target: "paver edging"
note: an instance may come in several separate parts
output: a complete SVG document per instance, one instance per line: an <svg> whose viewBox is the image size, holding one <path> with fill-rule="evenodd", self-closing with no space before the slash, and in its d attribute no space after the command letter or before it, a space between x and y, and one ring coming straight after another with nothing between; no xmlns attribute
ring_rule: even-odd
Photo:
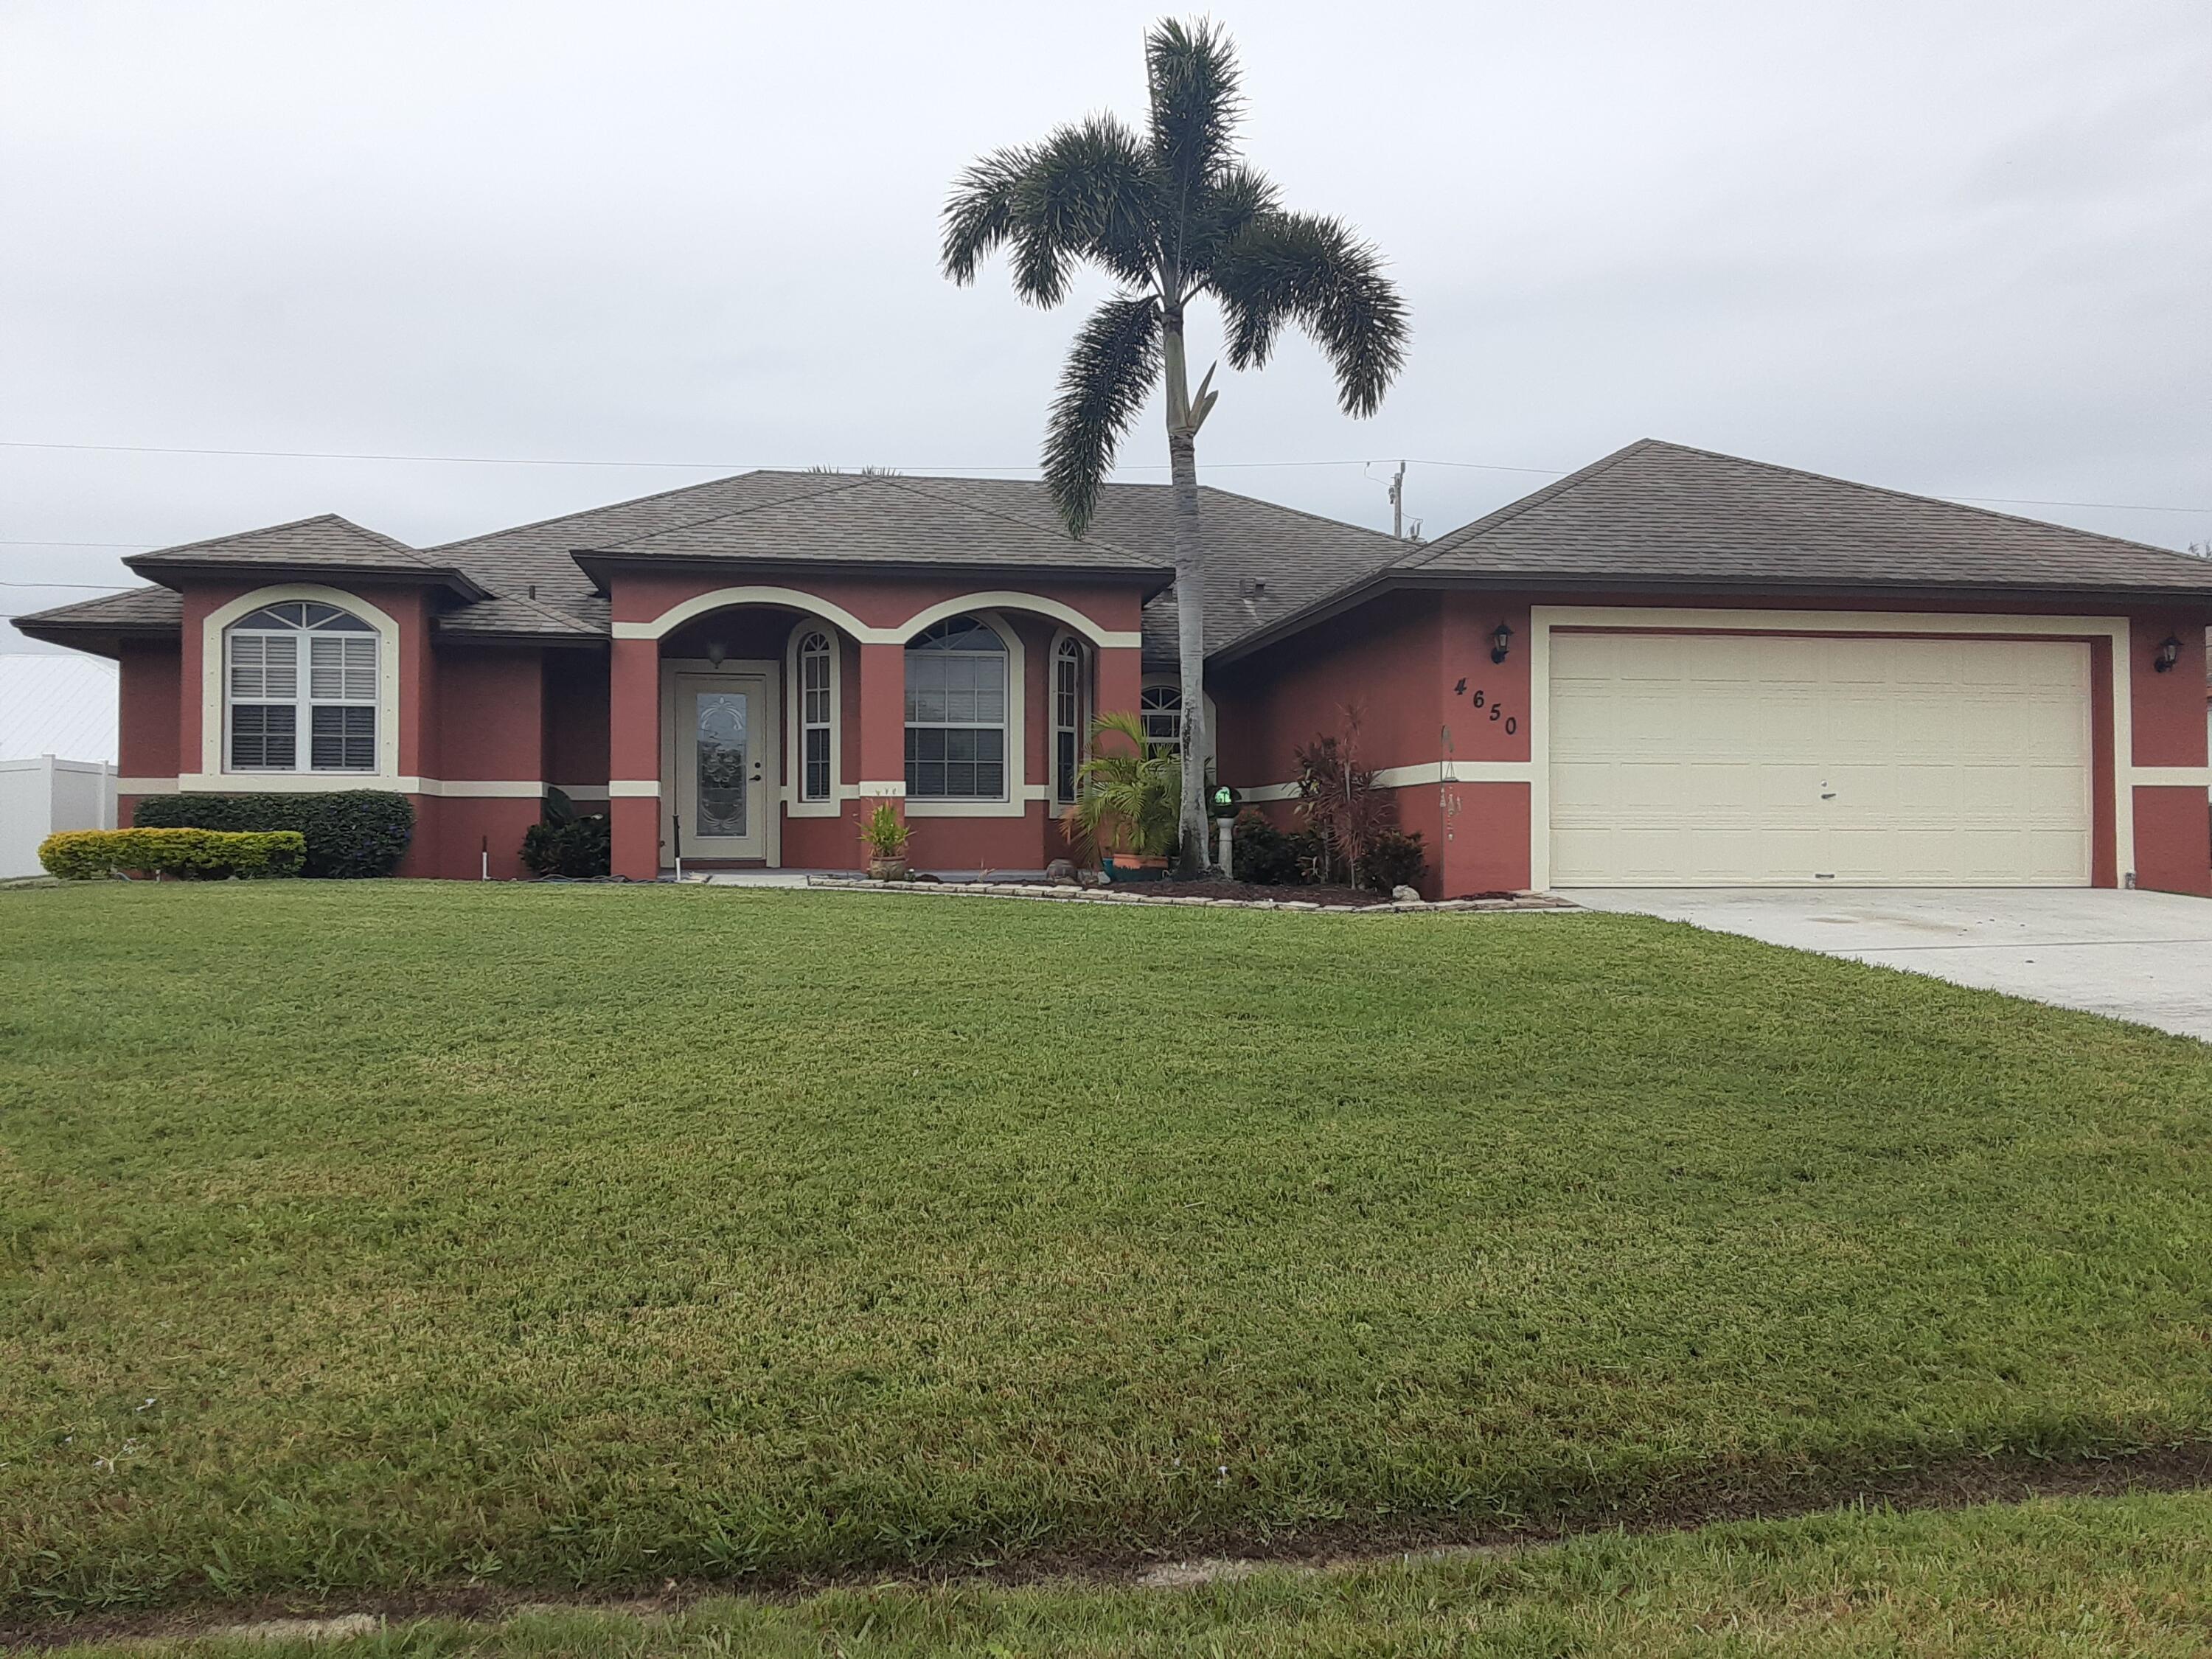
<svg viewBox="0 0 2212 1659"><path fill-rule="evenodd" d="M1215 908L1282 911L1352 916L1435 913L1557 912L1576 909L1571 902L1546 895L1528 893L1509 898L1455 899L1431 902L1386 901L1366 906L1328 905L1294 899L1246 899L1131 891L1125 888L1031 883L879 881L856 877L815 875L806 878L809 890L1000 898L1049 902L1134 905L1158 908Z"/></svg>

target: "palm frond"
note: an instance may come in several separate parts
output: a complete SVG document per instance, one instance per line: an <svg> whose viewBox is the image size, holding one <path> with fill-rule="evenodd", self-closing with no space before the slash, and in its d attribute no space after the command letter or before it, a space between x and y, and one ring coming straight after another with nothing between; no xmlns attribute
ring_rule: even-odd
<svg viewBox="0 0 2212 1659"><path fill-rule="evenodd" d="M1085 534L1094 512L1100 487L1111 467L1119 441L1141 409L1161 370L1160 307L1156 295L1119 296L1103 304L1079 331L1063 373L1060 391L1049 416L1043 454L1044 478L1071 535Z"/></svg>
<svg viewBox="0 0 2212 1659"><path fill-rule="evenodd" d="M969 167L959 177L943 211L942 269L958 285L971 282L981 260L1006 242L1012 233L1012 206L1016 189L1034 163L1033 152L1024 148L1006 148L994 152Z"/></svg>
<svg viewBox="0 0 2212 1659"><path fill-rule="evenodd" d="M1337 376L1341 406L1352 416L1371 415L1402 365L1408 333L1403 301L1385 273L1379 252L1338 219L1275 211L1256 218L1223 249L1208 279L1228 321L1228 355L1232 367L1242 370L1267 363L1284 322L1294 322L1319 345Z"/></svg>
<svg viewBox="0 0 2212 1659"><path fill-rule="evenodd" d="M1070 266L1076 258L1093 258L1119 279L1133 285L1151 280L1156 248L1157 194L1139 137L1111 115L1099 114L1058 130L1031 152L1030 164L1015 185L1008 210L1016 288L1026 300L1047 307L1065 298Z"/></svg>
<svg viewBox="0 0 2212 1659"><path fill-rule="evenodd" d="M1205 18L1189 26L1171 18L1156 24L1147 33L1146 47L1150 111L1149 134L1152 156L1159 171L1170 215L1184 215L1200 209L1217 179L1233 163L1235 133L1243 106L1235 51L1224 28Z"/></svg>
<svg viewBox="0 0 2212 1659"><path fill-rule="evenodd" d="M1116 711L1096 716L1091 726L1091 753L1077 771L1078 799L1060 813L1063 828L1070 839L1099 854L1112 849L1158 857L1172 851L1176 842L1182 777L1181 760L1175 750L1147 744L1139 714L1133 711ZM1124 740L1109 747L1102 740L1109 737Z"/></svg>

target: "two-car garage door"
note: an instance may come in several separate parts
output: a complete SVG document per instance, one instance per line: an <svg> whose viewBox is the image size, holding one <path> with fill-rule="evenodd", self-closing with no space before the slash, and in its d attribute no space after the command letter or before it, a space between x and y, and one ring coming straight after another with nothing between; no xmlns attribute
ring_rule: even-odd
<svg viewBox="0 0 2212 1659"><path fill-rule="evenodd" d="M1551 881L1557 886L1774 884L2084 885L2090 880L2092 763L2089 647L2081 641L1559 631L1551 635L1550 722Z"/></svg>

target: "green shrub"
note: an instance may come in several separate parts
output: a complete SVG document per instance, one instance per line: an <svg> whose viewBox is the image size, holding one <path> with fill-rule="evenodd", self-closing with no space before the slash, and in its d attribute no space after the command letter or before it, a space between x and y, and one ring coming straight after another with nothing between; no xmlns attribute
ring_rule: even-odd
<svg viewBox="0 0 2212 1659"><path fill-rule="evenodd" d="M1285 831L1257 810L1248 807L1238 814L1231 828L1233 874L1236 879L1260 884L1294 884L1311 880L1310 871L1321 854L1317 839L1309 831Z"/></svg>
<svg viewBox="0 0 2212 1659"><path fill-rule="evenodd" d="M296 831L231 832L190 828L136 828L125 830L62 832L47 837L38 850L41 865L50 874L65 880L97 880L120 870L173 875L188 879L280 877L297 874L307 855L306 839Z"/></svg>
<svg viewBox="0 0 2212 1659"><path fill-rule="evenodd" d="M1359 869L1362 885L1371 890L1388 894L1399 885L1419 889L1427 869L1421 836L1418 832L1405 833L1393 830L1378 832L1370 842Z"/></svg>
<svg viewBox="0 0 2212 1659"><path fill-rule="evenodd" d="M544 822L528 827L520 853L523 865L538 876L603 877L611 872L611 829L609 817L603 813L574 817L564 823Z"/></svg>
<svg viewBox="0 0 2212 1659"><path fill-rule="evenodd" d="M137 804L132 819L139 828L192 828L232 831L295 831L304 837L307 851L302 874L313 878L362 878L390 876L404 854L415 827L415 811L406 797L392 792L356 790L306 793L184 794L143 797Z"/></svg>

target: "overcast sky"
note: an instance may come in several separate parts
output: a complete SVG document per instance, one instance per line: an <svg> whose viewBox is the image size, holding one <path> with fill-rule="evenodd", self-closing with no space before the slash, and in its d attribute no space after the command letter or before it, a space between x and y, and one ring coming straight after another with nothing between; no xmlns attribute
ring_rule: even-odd
<svg viewBox="0 0 2212 1659"><path fill-rule="evenodd" d="M331 510L419 544L765 465L1024 471L1079 307L1025 309L995 264L968 290L937 275L935 214L969 158L1099 107L1139 114L1144 6L1006 4L269 3L5 0L0 9L0 559L8 582L123 582L118 554ZM2206 0L1344 4L1224 6L1248 72L1247 149L1297 206L1347 216L1386 251L1412 305L1410 367L1375 420L1346 420L1310 347L1293 340L1264 373L1229 376L1200 456L1210 483L1384 526L1386 460L1411 457L1410 509L1436 534L1532 488L1561 470L1649 434L1928 493L2185 508L2012 507L2172 546L2212 538L2212 12ZM145 453L33 444L702 463L698 470ZM1130 478L1162 476L1157 410L1124 451ZM0 613L82 595L10 585Z"/></svg>

